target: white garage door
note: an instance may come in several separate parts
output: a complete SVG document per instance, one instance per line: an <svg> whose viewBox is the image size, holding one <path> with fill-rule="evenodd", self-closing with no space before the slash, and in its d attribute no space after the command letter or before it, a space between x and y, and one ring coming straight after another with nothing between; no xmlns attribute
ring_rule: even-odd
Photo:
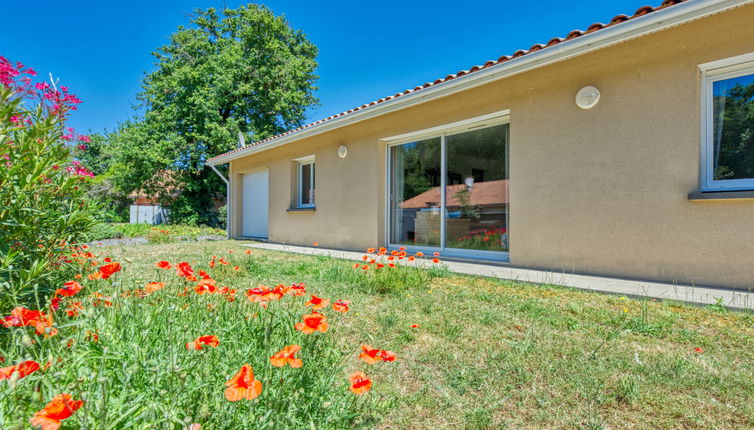
<svg viewBox="0 0 754 430"><path fill-rule="evenodd" d="M269 186L268 170L259 172L243 175L243 183L242 188L243 192L242 205L242 236L258 238L268 238L268 198Z"/></svg>

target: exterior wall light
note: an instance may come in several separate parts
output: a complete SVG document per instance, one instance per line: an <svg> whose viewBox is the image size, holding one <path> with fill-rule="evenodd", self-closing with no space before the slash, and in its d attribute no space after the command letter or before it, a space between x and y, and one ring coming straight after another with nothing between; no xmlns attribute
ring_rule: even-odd
<svg viewBox="0 0 754 430"><path fill-rule="evenodd" d="M338 156L341 158L345 158L347 155L347 147L344 145L340 145L338 149Z"/></svg>
<svg viewBox="0 0 754 430"><path fill-rule="evenodd" d="M577 92L575 99L576 105L582 109L590 109L594 107L599 101L600 97L600 93L599 89L593 86L585 86Z"/></svg>

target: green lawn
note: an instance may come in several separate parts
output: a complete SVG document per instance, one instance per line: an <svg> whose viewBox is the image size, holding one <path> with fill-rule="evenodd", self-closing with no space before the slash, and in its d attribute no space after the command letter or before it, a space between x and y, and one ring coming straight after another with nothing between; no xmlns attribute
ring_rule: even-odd
<svg viewBox="0 0 754 430"><path fill-rule="evenodd" d="M754 316L713 307L699 308L668 302L644 301L547 286L456 275L434 268L432 277L408 273L404 290L393 277L387 287L365 282L364 273L349 261L256 250L246 256L239 241L169 243L93 249L103 257L109 255L124 266L111 284L83 280L84 292L100 291L118 297L111 308L93 307L87 300L82 317L56 321L60 334L32 345L19 328L0 351L5 357L31 355L39 361L61 356L60 363L17 383L19 387L41 386L41 392L6 388L0 395L0 428L21 425L54 394L65 390L88 403L65 424L72 428L182 428L180 423L201 422L204 428L337 428L426 429L575 428L754 428ZM265 311L241 293L258 285L292 284L305 281L308 292L330 300L343 299L352 301L348 314L327 313L332 325L326 336L301 334L290 327L306 312L302 297L285 298ZM174 270L161 272L153 266L159 260L190 262L196 270L205 269L212 255L228 258L232 265L211 272L218 282L240 290L236 302L192 293L181 297ZM223 399L223 384L245 361L252 364L265 389L257 400L231 403ZM290 342L302 344L303 369L279 369L268 366L268 356ZM368 366L356 359L362 343L397 353L397 361ZM354 370L364 370L374 382L371 392L359 397L348 392L347 376ZM145 298L123 297L122 293L156 280L170 279L165 289ZM203 351L189 352L182 345L198 335L219 335L220 346ZM101 341L89 344L84 331L97 328ZM68 337L77 339L72 348L65 346Z"/></svg>
<svg viewBox="0 0 754 430"><path fill-rule="evenodd" d="M697 308L676 303L644 301L577 291L570 289L456 275L436 278L427 285L400 292L377 295L360 287L351 262L314 257L254 250L251 269L237 285L238 289L263 284L304 282L319 296L352 300L347 326L339 333L356 351L362 342L398 353L396 365L373 368L374 389L369 395L385 399L378 428L411 429L466 428L477 429L509 427L520 428L741 428L754 426L754 317L749 313L738 313L712 308ZM229 249L242 249L237 242L147 245L114 250L116 257L132 260L134 264L147 266L157 259L200 261Z"/></svg>

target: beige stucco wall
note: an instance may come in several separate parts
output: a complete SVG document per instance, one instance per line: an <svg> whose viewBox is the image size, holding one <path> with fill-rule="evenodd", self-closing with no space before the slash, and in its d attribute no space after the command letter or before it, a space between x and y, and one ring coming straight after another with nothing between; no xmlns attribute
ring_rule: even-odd
<svg viewBox="0 0 754 430"><path fill-rule="evenodd" d="M233 161L234 235L240 235L240 174L262 166L270 170L270 241L305 245L318 240L320 246L359 249L384 243L385 148L379 139L506 109L511 109L510 186L510 260L512 265L705 285L754 287L754 201L689 201L686 194L698 188L700 155L699 64L754 51L754 6L748 6L644 37L520 75ZM314 153L317 165L317 211L305 213L289 213L293 175L291 159ZM585 85L596 85L603 95L597 107L587 111L575 107L574 94ZM340 160L335 152L340 144L348 145L349 157Z"/></svg>

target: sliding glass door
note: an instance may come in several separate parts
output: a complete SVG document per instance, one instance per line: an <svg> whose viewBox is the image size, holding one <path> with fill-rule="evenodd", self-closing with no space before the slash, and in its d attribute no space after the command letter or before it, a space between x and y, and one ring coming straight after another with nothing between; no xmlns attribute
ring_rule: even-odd
<svg viewBox="0 0 754 430"><path fill-rule="evenodd" d="M398 244L437 247L441 247L441 184L442 180L441 163L441 139L438 137L391 147L391 163L393 172L391 183L391 242Z"/></svg>
<svg viewBox="0 0 754 430"><path fill-rule="evenodd" d="M422 140L394 145L389 148L389 241L391 245L408 245L422 248L442 250L445 255L451 255L500 259L508 250L508 123L449 132Z"/></svg>

